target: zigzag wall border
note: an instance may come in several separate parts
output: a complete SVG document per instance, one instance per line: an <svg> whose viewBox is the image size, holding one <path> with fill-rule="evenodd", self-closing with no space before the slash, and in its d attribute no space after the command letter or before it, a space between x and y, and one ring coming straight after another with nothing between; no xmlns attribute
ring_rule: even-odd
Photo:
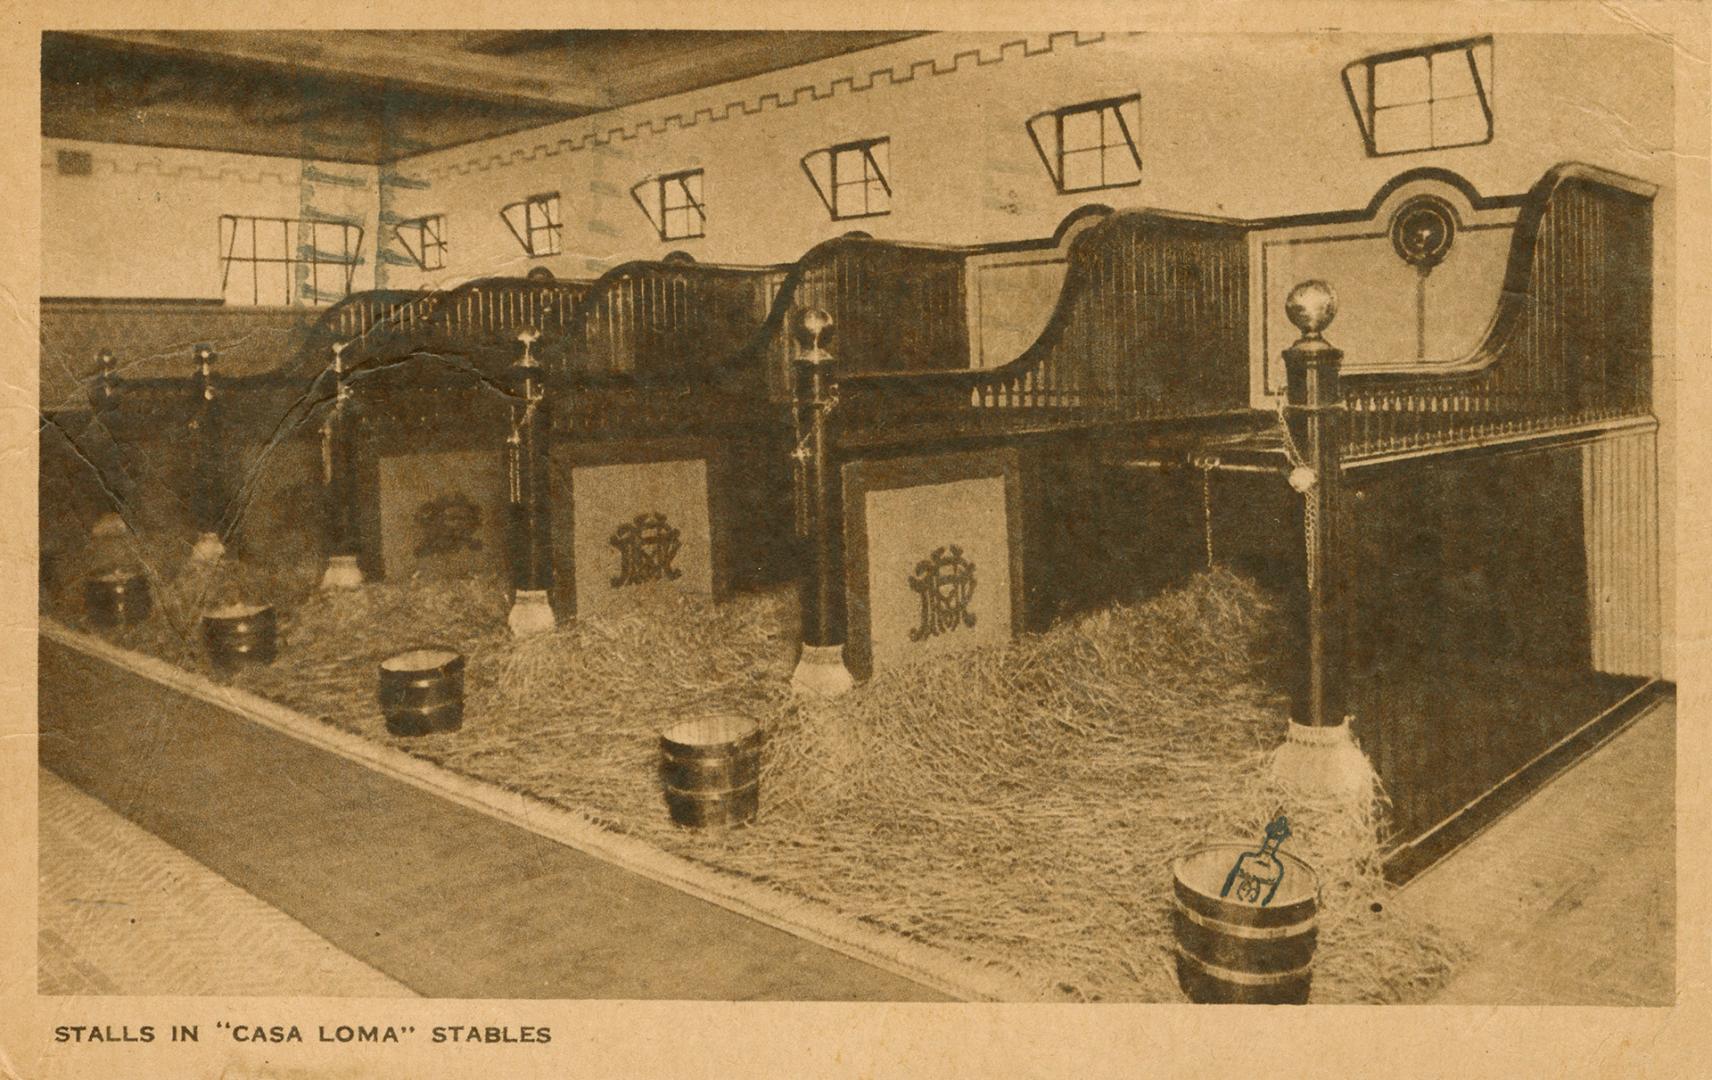
<svg viewBox="0 0 1712 1080"><path fill-rule="evenodd" d="M157 158L142 157L127 165L115 157L92 151L92 169L106 169L116 176L138 176L149 174L165 180L196 180L211 182L234 180L247 185L259 185L270 182L280 187L296 187L302 184L320 182L337 186L368 189L376 186L366 178L336 175L322 170L316 166L329 164L310 159L274 159L292 161L299 169L290 175L274 168L262 168L252 171L236 166L222 166L216 169L190 161L172 168ZM49 172L57 168L57 162L51 151L43 156L42 169ZM356 166L360 168L379 168L375 166ZM351 166L335 165L340 169Z"/></svg>
<svg viewBox="0 0 1712 1080"><path fill-rule="evenodd" d="M966 49L956 52L945 62L932 58L872 70L864 76L848 75L834 79L824 85L799 86L787 96L774 91L727 103L722 109L707 107L694 110L686 119L682 112L602 130L593 128L579 137L568 137L502 153L493 152L458 163L449 163L427 169L421 174L431 180L456 175L465 175L604 146L616 141L632 141L646 134L664 134L675 128L691 128L702 122L716 123L736 115L755 116L769 109L785 109L804 101L820 101L842 93L860 93L881 86L897 86L915 81L917 77L947 75L973 67L992 66L1014 58L1026 58L1050 54L1062 47L1076 48L1103 42L1108 36L1105 32L1062 31L1050 33L1043 44L1032 48L1027 37L1000 42L995 50ZM393 169L406 162L407 158L394 163Z"/></svg>

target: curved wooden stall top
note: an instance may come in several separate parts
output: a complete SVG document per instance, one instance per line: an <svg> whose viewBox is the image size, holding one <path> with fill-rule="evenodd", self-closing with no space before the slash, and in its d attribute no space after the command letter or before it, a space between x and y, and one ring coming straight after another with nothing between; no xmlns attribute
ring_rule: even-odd
<svg viewBox="0 0 1712 1080"><path fill-rule="evenodd" d="M1037 340L1011 362L985 370L843 374L840 379L841 428L851 433L846 443L898 443L940 435L997 435L1248 412L1247 374L1248 277L1244 231L1241 225L1144 210L1112 212L1071 240L1066 278L1051 318Z"/></svg>
<svg viewBox="0 0 1712 1080"><path fill-rule="evenodd" d="M1652 289L1651 185L1593 166L1571 163L1552 168L1525 197L1514 232L1499 303L1483 341L1469 357L1449 365L1374 367L1344 373L1343 386L1348 412L1347 456L1351 459L1474 443L1491 438L1648 415L1651 409Z"/></svg>
<svg viewBox="0 0 1712 1080"><path fill-rule="evenodd" d="M806 306L827 309L839 324L844 362L863 371L967 366L967 317L963 286L963 262L973 249L894 243L851 234L821 243L793 264L753 267L702 264L684 261L636 261L616 267L594 283L571 325L562 370L574 381L655 384L676 381L780 404L789 402L794 344L790 315Z"/></svg>

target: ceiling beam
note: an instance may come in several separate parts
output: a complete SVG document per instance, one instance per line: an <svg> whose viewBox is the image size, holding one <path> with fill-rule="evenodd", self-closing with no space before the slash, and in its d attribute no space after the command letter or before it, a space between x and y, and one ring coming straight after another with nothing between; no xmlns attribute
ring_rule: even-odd
<svg viewBox="0 0 1712 1080"><path fill-rule="evenodd" d="M128 48L211 61L238 61L374 84L383 83L448 96L500 103L529 105L575 116L609 107L613 101L608 92L570 70L547 72L533 68L525 70L503 58L449 51L434 45L429 32L394 32L386 36L334 31L77 31L66 34Z"/></svg>
<svg viewBox="0 0 1712 1080"><path fill-rule="evenodd" d="M641 55L627 56L623 65L605 68L601 73L616 96L631 99L664 96L786 69L923 35L924 31L860 31L804 32L767 31L763 32L688 32L635 51ZM695 34L706 34L703 41L696 40Z"/></svg>

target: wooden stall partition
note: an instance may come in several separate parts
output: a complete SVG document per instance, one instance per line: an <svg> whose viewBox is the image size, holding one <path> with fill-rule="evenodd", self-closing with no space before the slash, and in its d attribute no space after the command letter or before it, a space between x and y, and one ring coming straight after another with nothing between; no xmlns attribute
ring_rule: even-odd
<svg viewBox="0 0 1712 1080"><path fill-rule="evenodd" d="M945 660L962 648L1003 642L1027 626L1021 471L1015 450L918 455L851 462L843 465L845 581L848 636L844 657L855 678L868 678L877 669L911 663Z"/></svg>
<svg viewBox="0 0 1712 1080"><path fill-rule="evenodd" d="M559 357L589 283L548 278L482 278L446 291L416 294L379 293L356 296L329 312L317 331L324 350L301 361L308 387L301 400L323 441L322 503L329 555L355 560L362 573L330 567L329 583L398 575L507 577L519 542L518 464L510 450L521 436L515 422L527 394L517 375L524 340L551 342ZM532 581L546 573L536 565L516 578ZM550 377L543 373L526 385L537 388ZM339 341L338 333L355 329L357 336ZM544 370L531 359L530 374Z"/></svg>
<svg viewBox="0 0 1712 1080"><path fill-rule="evenodd" d="M1655 562L1643 549L1657 536L1650 468L1643 460L1651 427L1376 463L1350 471L1353 516L1349 700L1357 736L1392 797L1393 872L1404 877L1430 862L1606 736L1629 715L1626 711L1658 678Z"/></svg>
<svg viewBox="0 0 1712 1080"><path fill-rule="evenodd" d="M1089 203L1068 214L1050 238L986 245L970 252L965 261L964 285L968 314L969 366L973 368L997 367L1020 356L1044 331L1054 311L1069 269L1069 249L1077 236L1113 212L1110 207Z"/></svg>
<svg viewBox="0 0 1712 1080"><path fill-rule="evenodd" d="M503 574L506 564L505 510L508 490L503 451L509 431L511 398L503 389L454 363L424 356L373 369L357 382L355 397L362 412L361 442L355 461L361 477L356 490L363 507L363 565L376 576L445 578Z"/></svg>
<svg viewBox="0 0 1712 1080"><path fill-rule="evenodd" d="M1312 469L1299 489L1320 527L1308 529L1309 618L1303 625L1310 716L1335 725L1345 708L1391 799L1389 874L1404 879L1428 865L1638 713L1659 692L1655 422L1650 411L1650 192L1644 184L1572 164L1550 170L1520 207L1502 296L1480 348L1457 365L1359 366L1339 373L1334 358L1319 396L1296 382L1301 342L1284 356L1290 363L1291 461ZM1336 298L1323 282L1310 282L1291 293L1292 318L1329 358L1318 333L1336 312ZM1417 235L1442 247L1455 242L1455 221L1447 218L1441 231ZM1331 422L1318 441L1299 426L1317 417Z"/></svg>
<svg viewBox="0 0 1712 1080"><path fill-rule="evenodd" d="M825 310L837 328L838 355L848 371L875 372L967 369L970 365L965 270L970 249L898 243L854 235L832 240L812 250L794 269L790 302L794 307Z"/></svg>
<svg viewBox="0 0 1712 1080"><path fill-rule="evenodd" d="M318 309L229 307L217 301L137 300L43 297L40 314L40 404L44 412L87 409L89 388L98 374L98 356L105 350L115 358L114 376L138 386L158 378L182 378L191 374L190 351L197 344L208 344L220 358L222 378L272 373L302 353L324 313Z"/></svg>
<svg viewBox="0 0 1712 1080"><path fill-rule="evenodd" d="M1369 365L1349 372L1347 454L1357 458L1432 451L1647 415L1651 406L1652 364L1652 185L1589 166L1568 164L1552 168L1525 198L1516 223L1499 303L1481 343L1469 356L1447 365Z"/></svg>
<svg viewBox="0 0 1712 1080"><path fill-rule="evenodd" d="M568 328L562 363L548 359L549 370L561 367L568 376L579 379L618 377L640 381L744 385L759 394L765 390L761 369L751 358L785 274L782 268L700 264L686 259L630 262L611 269L590 286Z"/></svg>
<svg viewBox="0 0 1712 1080"><path fill-rule="evenodd" d="M600 613L637 588L665 585L699 596L722 597L729 591L736 551L743 538L731 528L729 460L723 443L706 438L644 439L599 442L562 440L553 449L552 531L556 574L553 601L560 618Z"/></svg>
<svg viewBox="0 0 1712 1080"><path fill-rule="evenodd" d="M809 309L798 317L796 490L803 539L814 554L804 589L804 640L822 652L837 643L857 674L886 661L901 623L890 602L879 621L872 583L898 574L870 566L870 553L882 545L873 520L935 520L924 504L905 513L895 506L904 495L876 495L872 488L922 490L907 497L931 501L933 485L908 481L935 461L1001 450L1016 455L1006 511L1017 550L1039 548L1038 570L1005 583L1018 596L997 621L1019 628L1113 600L1132 584L1137 540L1101 474L1104 442L1153 427L1248 420L1246 245L1240 225L1163 214L1099 212L1069 237L1066 277L1047 326L1018 359L992 369L876 367L847 357L844 330L825 310ZM917 557L934 563L934 552L964 543L947 539ZM967 348L967 312L961 326L947 336ZM945 255L946 266L968 263L968 250ZM992 518L992 505L963 508Z"/></svg>
<svg viewBox="0 0 1712 1080"><path fill-rule="evenodd" d="M132 533L164 540L178 535L209 534L257 552L279 546L280 557L295 557L316 543L315 500L294 484L296 471L314 480L314 430L305 421L303 388L274 374L229 375L217 350L187 347L177 359L183 374L142 377L101 376L91 382L90 406L43 411L43 483L40 520L44 545L74 545L109 514ZM285 531L265 536L260 528L238 529L246 514L289 523ZM205 353L209 361L203 374L195 357Z"/></svg>
<svg viewBox="0 0 1712 1080"><path fill-rule="evenodd" d="M1241 414L1249 412L1247 345L1247 249L1242 225L1139 210L1115 213L1080 231L1070 245L1069 267L1052 315L1038 338L1013 361L982 370L870 372L851 367L842 379L843 424L849 444L901 443Z"/></svg>

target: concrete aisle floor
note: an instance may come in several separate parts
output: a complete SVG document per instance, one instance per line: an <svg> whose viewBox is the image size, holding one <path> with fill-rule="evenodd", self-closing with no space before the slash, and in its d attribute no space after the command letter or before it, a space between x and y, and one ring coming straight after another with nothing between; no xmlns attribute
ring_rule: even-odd
<svg viewBox="0 0 1712 1080"><path fill-rule="evenodd" d="M1477 954L1434 1000L1444 1004L1671 1005L1675 995L1675 820L1674 815L1675 705L1668 699L1406 888L1398 901L1471 935Z"/></svg>
<svg viewBox="0 0 1712 1080"><path fill-rule="evenodd" d="M703 1000L940 1000L934 990L722 908L437 795L44 638L39 652L41 760L46 767L233 883L423 996L461 998L679 998Z"/></svg>
<svg viewBox="0 0 1712 1080"><path fill-rule="evenodd" d="M47 771L38 769L40 818L39 951L38 992L48 995L66 994L383 997L414 996L408 988L340 950L298 922L236 886Z"/></svg>

